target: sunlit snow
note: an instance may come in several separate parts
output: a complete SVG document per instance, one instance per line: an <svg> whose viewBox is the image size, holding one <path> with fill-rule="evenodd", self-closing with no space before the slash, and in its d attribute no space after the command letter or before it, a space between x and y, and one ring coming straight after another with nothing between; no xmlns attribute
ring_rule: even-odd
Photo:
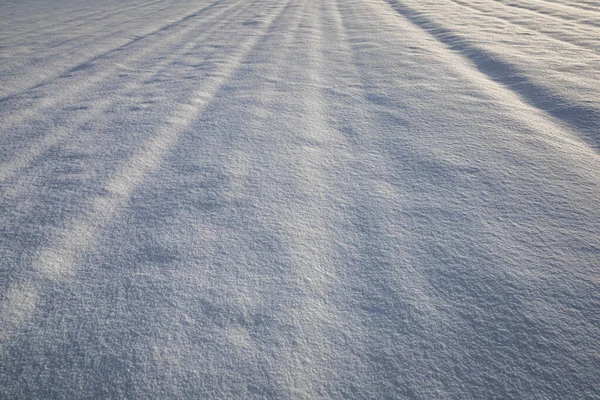
<svg viewBox="0 0 600 400"><path fill-rule="evenodd" d="M207 398L340 399L590 399L600 397L600 1L585 0L0 0L0 399L203 399Z"/></svg>

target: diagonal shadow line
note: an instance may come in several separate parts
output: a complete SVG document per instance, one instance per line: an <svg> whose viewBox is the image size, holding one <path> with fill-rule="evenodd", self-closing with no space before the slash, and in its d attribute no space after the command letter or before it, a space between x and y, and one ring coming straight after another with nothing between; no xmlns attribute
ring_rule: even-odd
<svg viewBox="0 0 600 400"><path fill-rule="evenodd" d="M496 16L498 15L487 14L484 9L472 5L467 2L460 0L450 0L457 5L471 10L485 17L495 19L519 27L524 30L534 32L552 40L558 41L567 45L575 47L585 51L589 51L599 55L597 46L592 46L561 38L551 33L542 31L526 25L521 22L515 21L515 17L511 15L504 17ZM542 14L526 8L522 8L522 10L526 10L542 17L557 19L563 23L567 22L566 20L549 14ZM504 3L498 3L506 6Z"/></svg>
<svg viewBox="0 0 600 400"><path fill-rule="evenodd" d="M78 15L77 12L86 12L79 10L74 10L76 14L70 14L69 18L58 22L50 23L45 26L36 26L34 29L19 33L22 35L28 35L33 33L42 31L42 32L32 37L38 37L47 34L43 31L57 27L62 27L51 32L58 33L72 29L83 24L82 20L86 20L91 18L95 20L108 18L112 16L119 15L124 12L129 12L152 6L161 2L163 0L157 0L152 2L133 5L124 5L120 8L116 10L112 9L109 14L102 14L108 10L105 9L92 11L82 15ZM35 17L29 20L19 21L15 22L18 23L28 25L34 24L38 19L40 17ZM44 15L47 19L51 19L54 17ZM55 13L60 14L61 10L56 10ZM72 22L79 22L79 24L73 25Z"/></svg>
<svg viewBox="0 0 600 400"><path fill-rule="evenodd" d="M46 135L41 141L36 143L11 161L0 165L0 183L9 179L20 170L30 164L32 161L46 150L78 130L84 124L90 120L97 114L109 107L111 103L110 101L105 101L102 106L96 107L92 115L86 114L84 118L76 122L73 127L66 130L62 130L58 129ZM188 48L197 44L197 42L186 42L177 52L166 58L156 65L154 70L144 74L140 77L138 81L151 77L163 70L174 58L185 52ZM202 33L207 35L218 30L223 26L231 22L226 20L218 25L214 24L208 29ZM7 191L0 196L0 201L4 199L8 196ZM124 87L131 90L135 89L134 84ZM240 8L238 12L242 12L247 8ZM237 11L229 15L237 15ZM220 13L214 17L222 16Z"/></svg>
<svg viewBox="0 0 600 400"><path fill-rule="evenodd" d="M67 234L58 237L45 248L39 251L31 267L39 274L34 281L13 284L9 290L12 295L0 304L0 321L9 321L11 326L0 326L0 346L14 335L20 327L32 318L37 306L41 284L50 281L58 282L65 279L71 274L80 255L93 247L101 232L129 201L134 192L152 172L158 168L169 151L177 144L179 137L191 123L193 119L203 112L214 100L217 94L235 74L244 61L259 44L261 39L286 11L292 0L288 0L285 4L256 35L247 35L250 39L231 55L229 62L222 66L223 70L211 77L202 88L196 92L196 98L181 107L163 126L159 127L158 132L135 153L106 184L102 193L89 203L89 212L82 216L74 218L66 230ZM29 301L26 307L14 308L19 306L21 298ZM15 310L21 313L15 316Z"/></svg>
<svg viewBox="0 0 600 400"><path fill-rule="evenodd" d="M87 40L77 43L73 46L59 49L64 52L67 52L88 46L97 41L112 37L114 37L119 28L126 26L132 22L129 20L121 20L118 24L112 27L109 33L104 32L101 26L95 26L93 30L86 32L83 36L90 36ZM125 11L106 14L99 18L89 17L85 16L80 18L83 19L91 18L93 22L105 20L109 19L115 15L119 15L123 12L133 12L124 7ZM52 35L77 28L81 26L85 26L87 22L81 22L78 24L70 25L64 28L51 31ZM81 39L79 36L76 36L54 45L44 48L44 50L53 49ZM169 8L165 7L160 9L156 9L152 11L155 16L162 12ZM160 0L155 2L146 4L146 8L150 6L161 2ZM48 34L48 32L43 32L38 35L34 36L34 38ZM144 7L129 7L136 11ZM28 54L34 53L37 49L32 49ZM99 35L103 33L107 33L105 35L101 36ZM59 74L63 74L65 72L59 72ZM146 17L149 11L146 11ZM42 31L46 28L40 28Z"/></svg>
<svg viewBox="0 0 600 400"><path fill-rule="evenodd" d="M500 0L492 0L506 7L510 7L529 12L539 16L548 17L561 21L564 23L574 23L586 25L596 28L600 26L600 22L594 22L594 19L597 19L597 16L583 15L569 15L558 10L546 9L542 7L528 4L522 4L511 2L510 4ZM576 12L585 12L589 13L590 12L582 9L577 9ZM584 19L586 18L590 18L590 20Z"/></svg>
<svg viewBox="0 0 600 400"><path fill-rule="evenodd" d="M594 13L600 13L600 9L593 7L588 7L584 5L573 2L569 3L569 4L561 2L557 2L544 0L537 0L543 3L549 3L555 6L572 9L574 11L572 12L582 11ZM504 3L508 6L512 6L512 4L508 4ZM499 0L493 0L496 1L501 1Z"/></svg>
<svg viewBox="0 0 600 400"><path fill-rule="evenodd" d="M515 94L527 104L545 113L579 133L581 138L596 151L600 151L600 110L593 107L574 102L554 92L531 81L528 76L523 73L513 65L497 58L488 52L473 45L465 38L449 29L443 27L424 15L397 0L382 0L389 4L399 15L428 34L451 50L465 58L490 80L499 84Z"/></svg>
<svg viewBox="0 0 600 400"><path fill-rule="evenodd" d="M37 105L22 109L15 115L7 115L6 120L2 122L4 129L23 124L26 119L30 118L34 118L37 113L42 110L47 109L55 105L61 100L54 92L52 97L43 97ZM112 76L117 67L111 65L111 68L106 68L90 77L90 80L78 85L74 88L68 87L59 93L62 95L68 94L69 98L73 98L74 93L84 93L89 90L94 85L104 81ZM137 51L126 60L129 62L136 61L150 53L156 48L165 43L169 43L170 39L168 37L162 41L154 40L151 46L144 46L141 50ZM212 15L207 17L199 22L203 24L216 18L218 19L231 8L236 6L244 0L238 0L227 6L222 7L220 11ZM69 77L69 72L52 79L54 80ZM195 29L193 26L182 31L184 34L191 30ZM83 69L81 65L73 68ZM69 93L62 93L67 90ZM113 51L119 51L120 48Z"/></svg>
<svg viewBox="0 0 600 400"><path fill-rule="evenodd" d="M93 62L106 57L116 52L121 51L138 42L152 37L177 26L188 20L192 19L222 3L228 0L217 0L217 1L194 12L178 20L168 24L156 30L133 39L126 43L117 47L101 53L95 56L90 58L85 61L66 70L48 79L14 93L0 97L0 103L6 101L18 98L28 91L44 86L56 80L64 77L79 70L87 68Z"/></svg>

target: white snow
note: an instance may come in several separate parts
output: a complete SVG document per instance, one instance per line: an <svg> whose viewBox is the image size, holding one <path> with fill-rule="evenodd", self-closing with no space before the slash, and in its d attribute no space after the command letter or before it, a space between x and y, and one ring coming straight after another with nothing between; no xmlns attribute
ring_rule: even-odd
<svg viewBox="0 0 600 400"><path fill-rule="evenodd" d="M592 0L97 0L0 0L0 399L153 398L342 398L473 399L510 398L579 399L600 397L600 3Z"/></svg>

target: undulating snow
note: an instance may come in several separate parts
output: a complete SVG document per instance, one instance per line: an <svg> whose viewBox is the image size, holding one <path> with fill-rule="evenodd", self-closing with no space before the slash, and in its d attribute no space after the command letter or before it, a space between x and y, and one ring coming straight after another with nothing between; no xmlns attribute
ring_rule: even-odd
<svg viewBox="0 0 600 400"><path fill-rule="evenodd" d="M137 399L218 398L579 399L600 397L600 2L587 0L0 0L0 399Z"/></svg>

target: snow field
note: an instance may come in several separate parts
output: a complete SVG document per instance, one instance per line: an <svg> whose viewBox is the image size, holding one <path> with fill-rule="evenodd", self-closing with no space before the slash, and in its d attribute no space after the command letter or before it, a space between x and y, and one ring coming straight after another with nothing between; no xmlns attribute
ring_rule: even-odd
<svg viewBox="0 0 600 400"><path fill-rule="evenodd" d="M414 1L410 0L100 1L20 2L0 1L0 139L0 398L557 398L595 398L599 395L599 314L600 194L598 53L600 5L592 1L571 2L480 0Z"/></svg>

